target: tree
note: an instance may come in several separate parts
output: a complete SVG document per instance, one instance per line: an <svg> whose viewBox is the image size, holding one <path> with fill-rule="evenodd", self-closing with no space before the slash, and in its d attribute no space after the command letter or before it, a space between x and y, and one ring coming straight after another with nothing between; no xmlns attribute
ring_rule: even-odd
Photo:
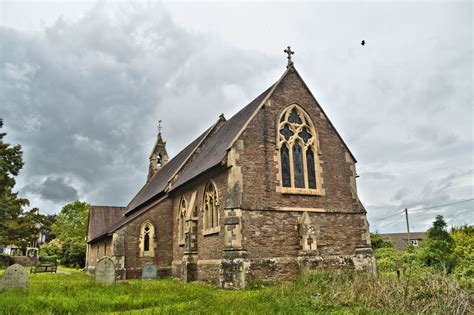
<svg viewBox="0 0 474 315"><path fill-rule="evenodd" d="M453 272L458 279L464 282L472 288L474 288L474 226L470 225L466 225L461 227L455 228L452 229L451 233L454 243L453 255L456 260L456 265Z"/></svg>
<svg viewBox="0 0 474 315"><path fill-rule="evenodd" d="M393 245L390 240L388 240L384 238L379 234L377 232L375 233L370 233L370 236L372 248L373 250L381 248L391 248L394 246Z"/></svg>
<svg viewBox="0 0 474 315"><path fill-rule="evenodd" d="M5 133L0 132L0 245L7 245L12 244L24 247L35 241L42 224L44 217L38 213L38 209L34 209L24 212L22 207L29 206L29 202L27 199L18 197L18 193L13 191L14 187L16 183L15 178L19 173L24 164L22 156L21 145L12 146L4 141ZM3 120L0 118L0 130L3 126Z"/></svg>
<svg viewBox="0 0 474 315"><path fill-rule="evenodd" d="M62 241L72 239L84 241L87 235L87 229L88 215L90 204L83 202L77 200L64 206L61 211L56 218L56 222L52 226L51 231L56 237Z"/></svg>
<svg viewBox="0 0 474 315"><path fill-rule="evenodd" d="M421 244L418 254L419 259L427 266L430 266L438 270L448 273L451 271L455 264L455 260L452 254L454 245L453 239L447 230L447 225L442 215L438 215L433 223L432 227L428 229L426 237Z"/></svg>

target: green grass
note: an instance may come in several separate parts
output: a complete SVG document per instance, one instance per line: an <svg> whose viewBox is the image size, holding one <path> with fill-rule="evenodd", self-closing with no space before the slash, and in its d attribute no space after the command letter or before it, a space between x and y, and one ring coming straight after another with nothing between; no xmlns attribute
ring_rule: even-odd
<svg viewBox="0 0 474 315"><path fill-rule="evenodd" d="M467 312L471 296L449 282L437 278L408 281L399 281L391 277L381 277L377 279L365 274L320 272L307 275L293 282L270 286L262 284L240 291L228 291L200 283L185 283L170 279L148 281L134 280L124 281L112 286L97 285L91 277L73 269L64 270L70 274L43 274L29 275L30 283L29 293L15 290L0 292L0 314L162 314L184 314L188 313L203 314L314 314L381 314L432 313L445 314Z"/></svg>

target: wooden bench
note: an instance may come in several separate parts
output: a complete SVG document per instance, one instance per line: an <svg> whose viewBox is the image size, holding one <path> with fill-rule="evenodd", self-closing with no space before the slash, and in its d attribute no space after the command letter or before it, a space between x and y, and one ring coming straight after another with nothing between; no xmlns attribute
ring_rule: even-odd
<svg viewBox="0 0 474 315"><path fill-rule="evenodd" d="M40 273L47 273L45 272L56 273L57 271L57 265L48 265L44 264L46 265L40 265L33 267L30 269L30 273L35 273L33 274Z"/></svg>

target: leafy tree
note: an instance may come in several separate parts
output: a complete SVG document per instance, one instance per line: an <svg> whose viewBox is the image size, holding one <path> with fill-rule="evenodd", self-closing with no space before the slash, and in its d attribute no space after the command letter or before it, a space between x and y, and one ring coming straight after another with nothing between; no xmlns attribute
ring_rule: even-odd
<svg viewBox="0 0 474 315"><path fill-rule="evenodd" d="M453 252L454 244L453 239L447 231L447 225L442 215L438 215L433 223L433 225L427 232L427 236L421 244L418 256L424 265L429 266L446 273L450 273L455 264L455 260L453 256Z"/></svg>
<svg viewBox="0 0 474 315"><path fill-rule="evenodd" d="M461 281L472 288L474 288L474 226L470 225L466 225L458 228L454 228L451 232L452 237L454 242L454 247L453 254L456 261L456 265L453 272L456 277Z"/></svg>
<svg viewBox="0 0 474 315"><path fill-rule="evenodd" d="M394 246L393 245L390 240L388 240L384 238L379 234L377 232L375 233L370 233L370 236L372 248L373 250L381 248L391 248Z"/></svg>
<svg viewBox="0 0 474 315"><path fill-rule="evenodd" d="M28 211L24 212L22 208L30 205L27 199L18 197L18 192L14 192L13 189L16 183L15 178L19 173L24 164L22 157L21 145L12 146L4 141L5 133L0 132L0 245L5 245L14 244L24 247L35 240L43 223L44 217L38 213L38 209L32 209ZM3 120L0 118L0 128L3 128Z"/></svg>
<svg viewBox="0 0 474 315"><path fill-rule="evenodd" d="M61 211L56 218L56 222L53 224L51 229L52 233L56 235L61 241L65 241L69 239L73 239L85 241L87 234L87 227L88 213L90 205L87 203L79 201L75 201L64 206Z"/></svg>

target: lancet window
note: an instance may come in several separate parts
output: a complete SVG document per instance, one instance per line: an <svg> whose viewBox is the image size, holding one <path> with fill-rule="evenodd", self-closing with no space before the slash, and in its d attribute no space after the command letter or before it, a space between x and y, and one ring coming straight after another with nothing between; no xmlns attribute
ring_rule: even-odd
<svg viewBox="0 0 474 315"><path fill-rule="evenodd" d="M310 116L299 106L294 104L287 107L280 115L277 128L278 132L277 141L279 156L280 187L277 189L281 192L296 193L305 193L318 194L320 189L321 181L318 172L318 142L316 130Z"/></svg>
<svg viewBox="0 0 474 315"><path fill-rule="evenodd" d="M147 220L141 225L140 234L140 256L142 257L146 256L153 257L154 255L154 240L155 232L153 224L151 222Z"/></svg>
<svg viewBox="0 0 474 315"><path fill-rule="evenodd" d="M203 218L204 232L205 234L217 232L219 229L219 207L217 191L215 185L211 182L209 182L206 187L204 192L203 201Z"/></svg>

